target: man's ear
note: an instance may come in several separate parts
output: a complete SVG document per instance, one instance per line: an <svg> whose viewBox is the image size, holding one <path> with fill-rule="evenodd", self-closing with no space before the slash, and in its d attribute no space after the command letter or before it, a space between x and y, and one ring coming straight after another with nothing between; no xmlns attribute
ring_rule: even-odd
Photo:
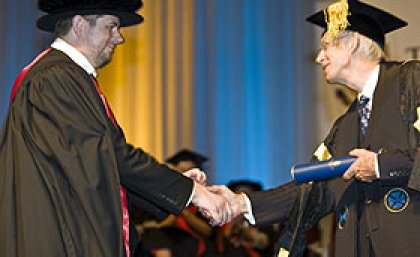
<svg viewBox="0 0 420 257"><path fill-rule="evenodd" d="M354 53L357 51L360 46L360 34L356 32L354 32L348 42L348 48L349 52L353 54Z"/></svg>
<svg viewBox="0 0 420 257"><path fill-rule="evenodd" d="M86 28L88 22L80 15L75 15L72 19L72 29L74 33L77 37L79 37L83 36L84 32L85 32Z"/></svg>

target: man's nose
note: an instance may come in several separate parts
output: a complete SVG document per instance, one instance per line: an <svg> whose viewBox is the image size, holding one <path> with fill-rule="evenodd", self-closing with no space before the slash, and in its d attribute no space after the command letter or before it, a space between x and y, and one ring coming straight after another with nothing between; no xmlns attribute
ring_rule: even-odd
<svg viewBox="0 0 420 257"><path fill-rule="evenodd" d="M120 32L118 31L116 35L115 36L115 42L118 44L122 44L124 42L124 38Z"/></svg>
<svg viewBox="0 0 420 257"><path fill-rule="evenodd" d="M315 59L315 61L317 64L321 64L325 59L325 53L323 49L321 49L318 53Z"/></svg>

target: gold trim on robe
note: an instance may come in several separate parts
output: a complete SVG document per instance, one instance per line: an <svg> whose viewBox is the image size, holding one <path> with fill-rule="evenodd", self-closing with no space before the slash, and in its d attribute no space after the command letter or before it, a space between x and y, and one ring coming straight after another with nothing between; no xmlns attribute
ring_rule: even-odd
<svg viewBox="0 0 420 257"><path fill-rule="evenodd" d="M328 149L324 144L325 143L321 143L315 151L313 155L319 160L317 161L324 161L330 159L332 157Z"/></svg>
<svg viewBox="0 0 420 257"><path fill-rule="evenodd" d="M277 257L288 257L289 255L289 251L285 250L287 249L281 248L278 253Z"/></svg>
<svg viewBox="0 0 420 257"><path fill-rule="evenodd" d="M417 120L414 124L413 126L417 129L418 132L420 132L420 107L417 107Z"/></svg>

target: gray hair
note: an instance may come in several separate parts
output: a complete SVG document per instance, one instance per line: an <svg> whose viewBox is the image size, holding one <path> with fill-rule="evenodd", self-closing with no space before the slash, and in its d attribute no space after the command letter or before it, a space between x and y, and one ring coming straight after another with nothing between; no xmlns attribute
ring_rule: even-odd
<svg viewBox="0 0 420 257"><path fill-rule="evenodd" d="M360 37L360 42L359 46L355 52L354 55L372 61L379 61L385 57L385 54L383 50L379 45L379 44L374 41L371 39L359 33ZM357 32L349 31L345 31L341 32L338 38L339 42L345 41L350 39Z"/></svg>

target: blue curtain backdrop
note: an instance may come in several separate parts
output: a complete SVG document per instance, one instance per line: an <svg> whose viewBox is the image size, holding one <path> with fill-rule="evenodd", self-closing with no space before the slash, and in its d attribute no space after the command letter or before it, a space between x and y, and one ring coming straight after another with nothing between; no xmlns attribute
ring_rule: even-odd
<svg viewBox="0 0 420 257"><path fill-rule="evenodd" d="M36 29L35 21L39 14L36 8L36 1L32 0L2 0L0 3L0 88L0 125L5 117L12 85L17 75L23 67L35 57L44 47L48 45L51 36L48 34Z"/></svg>
<svg viewBox="0 0 420 257"><path fill-rule="evenodd" d="M313 118L316 111L313 107L315 93L313 55L314 47L313 28L304 22L305 17L313 11L313 1L301 0L197 0L195 4L195 26L194 101L195 147L197 151L208 154L210 158L210 181L220 184L224 184L233 179L243 178L261 181L266 188L280 184L290 180L289 170L293 163L307 161L316 143ZM35 21L39 14L34 0L3 0L0 4L0 44L1 48L0 75L0 123L5 118L11 86L19 71L47 45L51 39L49 34L36 30Z"/></svg>
<svg viewBox="0 0 420 257"><path fill-rule="evenodd" d="M212 180L222 185L233 179L251 179L261 181L266 188L280 184L290 180L290 168L293 163L307 161L315 145L313 119L315 112L313 103L315 94L313 55L314 49L313 28L304 22L305 17L313 11L313 1L279 0L213 0L198 0L196 4L196 23L195 86L196 94L195 101L196 149L210 153L211 160Z"/></svg>

